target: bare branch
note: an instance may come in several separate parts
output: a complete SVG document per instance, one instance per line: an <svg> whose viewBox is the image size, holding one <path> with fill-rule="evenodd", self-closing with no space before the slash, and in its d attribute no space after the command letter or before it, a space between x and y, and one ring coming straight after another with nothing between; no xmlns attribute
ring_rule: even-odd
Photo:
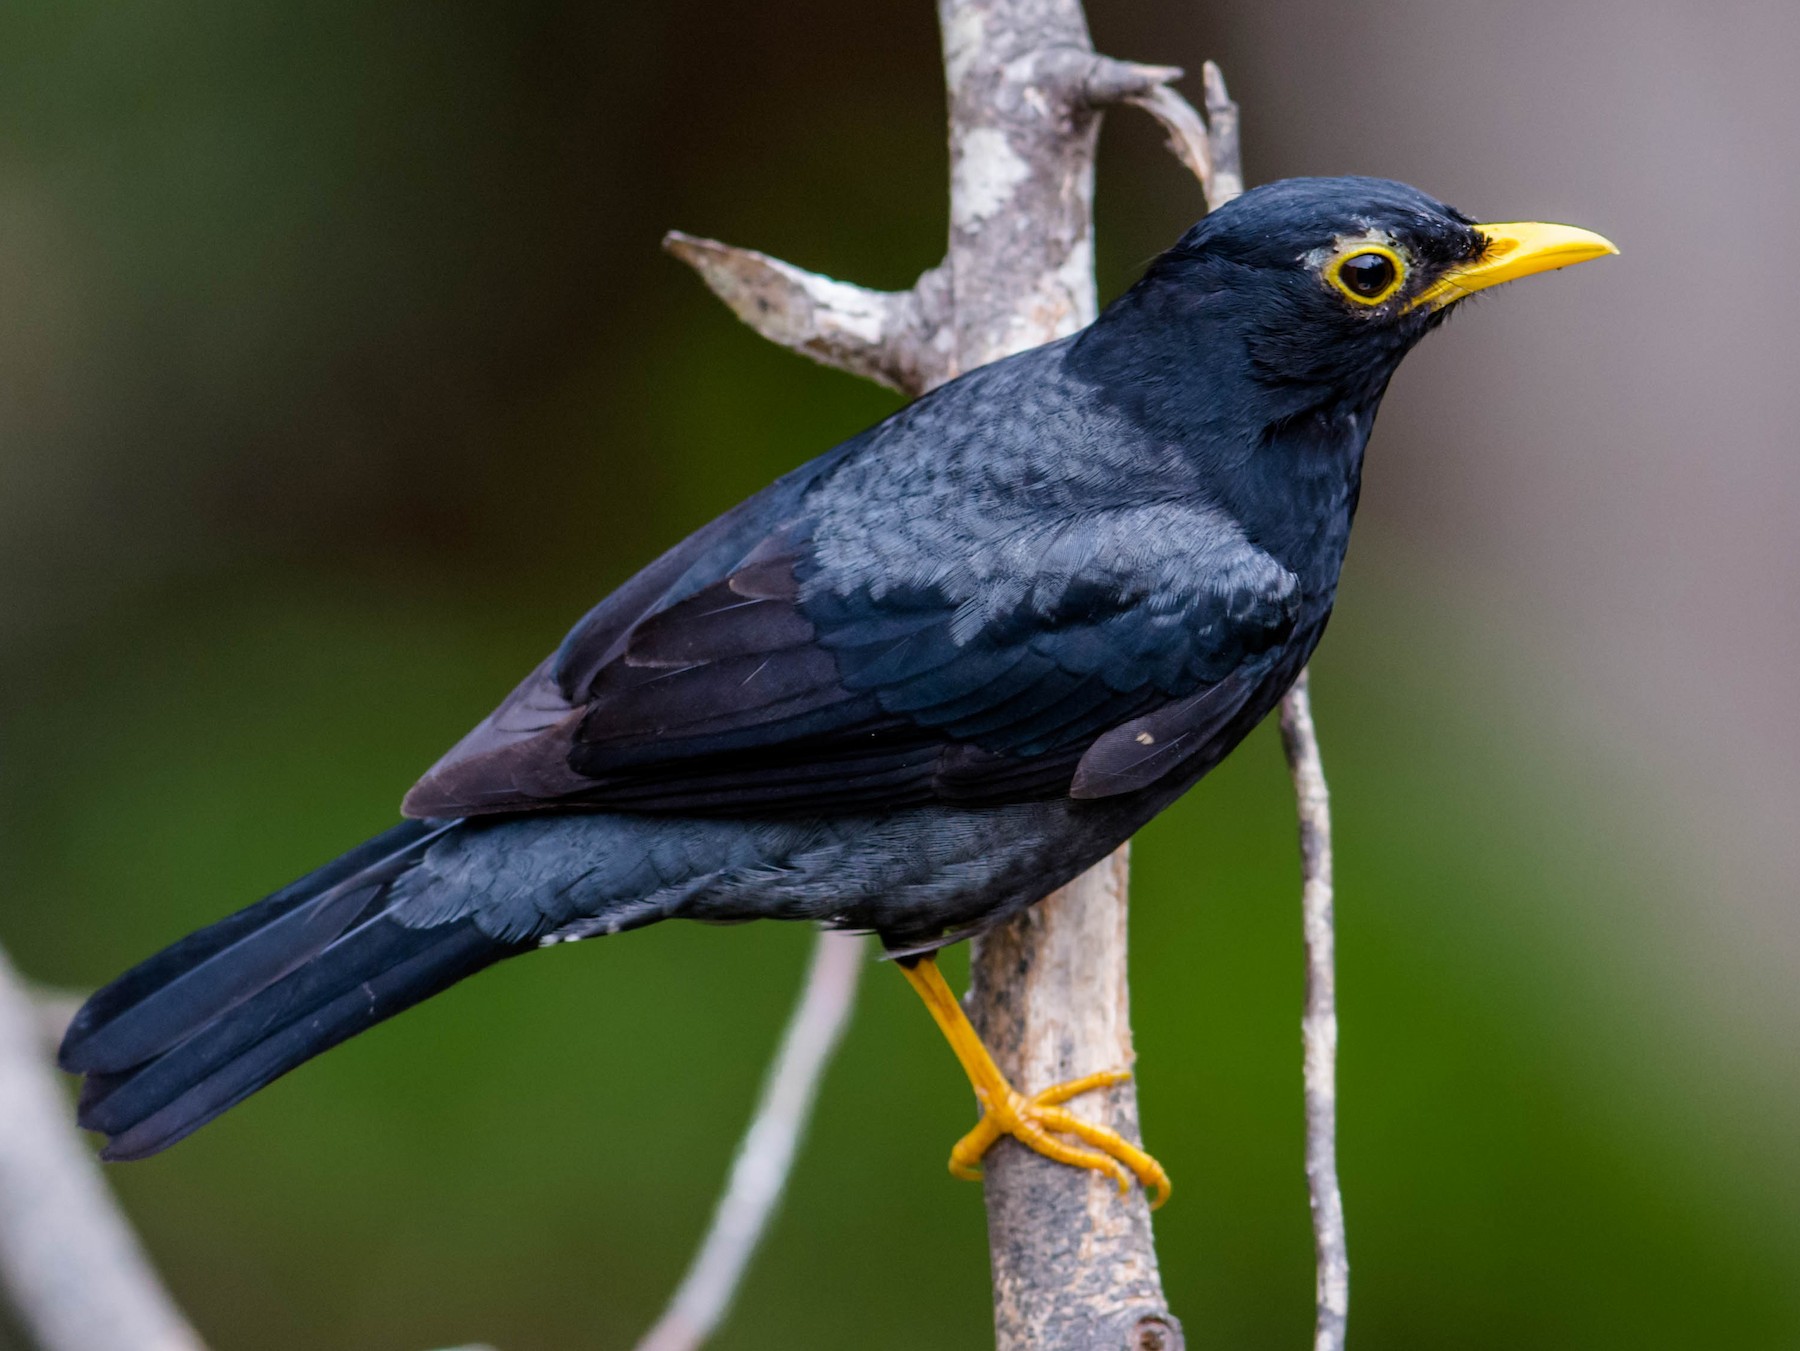
<svg viewBox="0 0 1800 1351"><path fill-rule="evenodd" d="M1138 75L1136 83L1122 73L1114 73L1090 87L1095 102L1122 102L1142 109L1156 118L1168 134L1168 148L1200 181L1209 211L1242 193L1243 183L1239 150L1237 105L1229 98L1219 66L1208 60L1203 71L1206 105L1205 118L1170 84L1182 74L1179 69L1112 63Z"/></svg>
<svg viewBox="0 0 1800 1351"><path fill-rule="evenodd" d="M1092 321L1098 309L1093 270L1092 211L1099 103L1159 86L1175 72L1096 57L1078 0L939 0L951 123L950 274L956 370L962 371L1073 332ZM987 1157L985 1179L998 1351L1088 1351L1095 1347L1176 1351L1181 1332L1162 1294L1147 1203L1140 1190L1122 1198L1103 1175L1060 1166L1002 1138ZM975 942L968 1010L1002 1070L1027 1093L1062 1078L1131 1064L1126 957L1126 852L1122 850L1076 881ZM1129 1080L1091 1098L1083 1114L1135 1141L1139 1136L1135 1085Z"/></svg>
<svg viewBox="0 0 1800 1351"><path fill-rule="evenodd" d="M1220 67L1208 60L1203 67L1203 85L1213 177L1205 189L1209 208L1214 209L1242 193L1245 185L1241 162L1238 105L1230 98Z"/></svg>
<svg viewBox="0 0 1800 1351"><path fill-rule="evenodd" d="M934 272L927 272L913 289L903 292L874 291L809 272L764 254L671 230L662 241L666 250L693 268L738 317L767 339L825 364L916 396L948 377L948 339L944 324L949 290Z"/></svg>
<svg viewBox="0 0 1800 1351"><path fill-rule="evenodd" d="M1303 875L1303 917L1306 958L1306 992L1302 1025L1306 1130L1305 1163L1314 1228L1316 1256L1316 1312L1315 1351L1342 1351L1346 1331L1349 1271L1344 1216L1336 1162L1336 1054L1338 1035L1335 998L1333 888L1329 798L1311 712L1307 675L1304 671L1281 704L1280 727L1296 794Z"/></svg>
<svg viewBox="0 0 1800 1351"><path fill-rule="evenodd" d="M727 1312L749 1262L786 1187L796 1150L810 1117L820 1079L847 1025L863 963L864 941L857 935L823 931L817 938L802 995L783 1034L781 1045L704 1241L665 1312L639 1343L636 1351L695 1351L713 1334Z"/></svg>
<svg viewBox="0 0 1800 1351"><path fill-rule="evenodd" d="M1109 70L1127 70L1125 63L1107 64L1095 55L1079 0L938 0L950 111L950 227L947 266L952 288L955 370L960 372L1076 331L1094 318L1098 307L1093 270L1092 209L1098 116L1089 90Z"/></svg>
<svg viewBox="0 0 1800 1351"><path fill-rule="evenodd" d="M1125 61L1091 53L1087 58L1088 66L1081 79L1080 96L1087 105L1095 109L1145 96L1182 78L1185 73L1180 67L1154 65Z"/></svg>
<svg viewBox="0 0 1800 1351"><path fill-rule="evenodd" d="M1214 175L1211 147L1207 128L1199 114L1187 100L1167 85L1157 85L1147 93L1131 96L1123 101L1149 112L1164 128L1168 135L1168 148L1199 180L1210 205L1212 204Z"/></svg>
<svg viewBox="0 0 1800 1351"><path fill-rule="evenodd" d="M35 1341L45 1351L201 1351L202 1343L162 1288L100 1176L98 1166L70 1125L67 1102L44 1054L43 1019L4 954L0 952L0 1124L0 1278Z"/></svg>
<svg viewBox="0 0 1800 1351"><path fill-rule="evenodd" d="M1123 1198L1107 1176L1075 1170L1003 1140L987 1157L986 1180L998 1347L1003 1351L1084 1351L1097 1347L1127 1351L1179 1351L1184 1339L1162 1295L1148 1208L1140 1190ZM1099 1069L1129 1066L1133 1060L1126 975L1127 849L1122 848L1100 865L980 941L971 1012L987 1046L1015 1083L1038 1087ZM1136 1094L1126 1085L1083 1099L1083 1113L1137 1140Z"/></svg>

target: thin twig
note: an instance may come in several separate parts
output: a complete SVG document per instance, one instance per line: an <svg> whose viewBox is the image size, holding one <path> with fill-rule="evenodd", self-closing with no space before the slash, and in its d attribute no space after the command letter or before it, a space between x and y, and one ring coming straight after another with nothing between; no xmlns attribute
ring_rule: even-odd
<svg viewBox="0 0 1800 1351"><path fill-rule="evenodd" d="M1343 1206L1336 1165L1336 1047L1333 887L1329 799L1310 702L1308 673L1304 671L1281 703L1280 722L1283 744L1295 790L1301 847L1303 927L1306 958L1306 990L1302 1029L1306 1134L1305 1163L1315 1240L1316 1274L1315 1351L1342 1351L1346 1331L1349 1269ZM1151 109L1171 130L1171 150L1201 178L1210 209L1216 209L1243 191L1237 104L1232 101L1219 68L1209 60L1204 67L1206 160L1211 175L1199 171L1192 127L1200 122L1192 110L1170 112L1167 98ZM1172 91L1165 91L1176 104L1186 107Z"/></svg>
<svg viewBox="0 0 1800 1351"><path fill-rule="evenodd" d="M921 277L913 288L899 293L872 290L810 272L760 252L671 230L664 236L663 249L695 269L711 290L761 336L826 365L858 375L915 396L948 378L947 286L935 269Z"/></svg>
<svg viewBox="0 0 1800 1351"><path fill-rule="evenodd" d="M1343 1207L1336 1164L1336 1056L1338 1032L1335 999L1333 887L1329 800L1310 704L1307 675L1304 671L1282 703L1280 726L1296 795L1303 876L1303 913L1306 966L1305 1004L1302 1025L1306 1130L1305 1159L1316 1249L1316 1310L1315 1351L1343 1351L1346 1330L1349 1270Z"/></svg>
<svg viewBox="0 0 1800 1351"><path fill-rule="evenodd" d="M1210 60L1203 65L1204 102L1213 176L1205 188L1209 207L1215 209L1244 191L1239 132L1239 109L1229 94L1220 68Z"/></svg>
<svg viewBox="0 0 1800 1351"><path fill-rule="evenodd" d="M159 1282L100 1175L98 1166L72 1127L67 1101L45 1054L43 1017L5 956L0 952L0 1155L0 1278L25 1325L41 1351L201 1351L202 1343Z"/></svg>
<svg viewBox="0 0 1800 1351"><path fill-rule="evenodd" d="M822 1074L848 1022L862 966L864 945L860 936L823 931L817 938L802 995L788 1023L763 1092L702 1245L662 1316L638 1344L637 1351L695 1351L713 1334L727 1312L749 1262L784 1191L800 1139L809 1120Z"/></svg>

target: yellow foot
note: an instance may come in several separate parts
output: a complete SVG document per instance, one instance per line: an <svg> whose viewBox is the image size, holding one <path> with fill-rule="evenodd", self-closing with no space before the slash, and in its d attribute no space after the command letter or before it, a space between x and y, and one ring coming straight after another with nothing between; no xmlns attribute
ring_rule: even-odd
<svg viewBox="0 0 1800 1351"><path fill-rule="evenodd" d="M1125 1192L1134 1174L1149 1194L1154 1209L1166 1201L1172 1189L1169 1177L1156 1160L1112 1130L1079 1118L1060 1106L1078 1094L1127 1081L1128 1070L1106 1071L1058 1084L1027 1097L1013 1089L981 1041L930 955L900 963L902 972L918 992L964 1068L984 1112L979 1122L952 1150L949 1170L959 1178L980 1178L979 1161L1002 1135L1009 1135L1040 1154L1066 1164L1105 1173ZM1056 1135L1072 1136L1091 1148L1056 1139Z"/></svg>
<svg viewBox="0 0 1800 1351"><path fill-rule="evenodd" d="M1168 1174L1155 1159L1111 1129L1089 1122L1063 1109L1060 1104L1090 1090L1109 1087L1130 1079L1129 1071L1113 1069L1052 1086L1027 1097L1000 1079L991 1090L985 1084L976 1090L985 1112L977 1125L952 1148L949 1167L953 1176L977 1181L982 1175L979 1163L989 1148L1004 1135L1009 1135L1036 1152L1067 1165L1107 1173L1124 1193L1134 1174L1149 1195L1152 1210L1163 1205L1172 1189ZM1093 1148L1084 1148L1056 1138L1051 1132L1075 1137Z"/></svg>

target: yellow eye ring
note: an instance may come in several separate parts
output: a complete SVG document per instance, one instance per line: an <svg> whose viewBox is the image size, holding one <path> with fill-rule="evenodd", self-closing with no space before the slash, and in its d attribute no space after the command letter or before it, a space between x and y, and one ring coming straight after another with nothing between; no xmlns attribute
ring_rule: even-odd
<svg viewBox="0 0 1800 1351"><path fill-rule="evenodd" d="M1358 306L1375 307L1392 298L1405 282L1406 268L1404 261L1394 250L1380 244L1360 243L1330 263L1325 272L1326 278L1337 291Z"/></svg>

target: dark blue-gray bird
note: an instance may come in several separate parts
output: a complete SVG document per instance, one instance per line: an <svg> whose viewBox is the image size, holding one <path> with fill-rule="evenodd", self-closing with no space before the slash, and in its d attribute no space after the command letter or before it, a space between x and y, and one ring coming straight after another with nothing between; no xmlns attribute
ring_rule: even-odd
<svg viewBox="0 0 1800 1351"><path fill-rule="evenodd" d="M1616 250L1600 236L1562 225L1477 223L1410 186L1346 178L1279 182L1248 192L1194 226L1085 331L965 374L777 481L671 549L594 608L492 714L439 761L404 799L404 822L253 906L182 940L93 995L67 1032L61 1064L86 1075L79 1120L107 1136L106 1157L136 1159L160 1151L307 1059L506 956L673 919L783 919L876 932L927 1001L989 1110L951 1160L965 1174L1002 1132L1060 1159L1168 1189L1153 1159L1058 1105L1107 1073L1024 1097L1003 1081L938 973L931 953L1016 913L1098 861L1194 784L1274 708L1314 651L1334 605L1371 425L1397 363L1465 294Z"/></svg>

